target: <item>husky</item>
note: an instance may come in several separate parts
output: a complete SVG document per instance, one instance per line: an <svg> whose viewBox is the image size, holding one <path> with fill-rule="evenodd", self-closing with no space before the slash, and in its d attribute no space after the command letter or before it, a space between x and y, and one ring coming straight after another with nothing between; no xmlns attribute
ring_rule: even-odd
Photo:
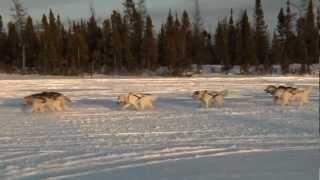
<svg viewBox="0 0 320 180"><path fill-rule="evenodd" d="M280 89L285 90L294 91L298 89L296 88L285 86L281 86L277 87L272 85L269 85L269 87L268 85L264 91L269 94L272 95L274 95L276 91Z"/></svg>
<svg viewBox="0 0 320 180"><path fill-rule="evenodd" d="M42 97L36 96L30 95L32 96L28 96L24 97L24 101L25 101L24 107L30 106L32 110L32 112L43 112L46 105L46 99Z"/></svg>
<svg viewBox="0 0 320 180"><path fill-rule="evenodd" d="M213 91L204 90L200 91L195 91L192 96L194 98L192 99L198 100L201 102L200 107L209 108L213 107L211 106L222 107L224 104L224 99L226 95L227 97L228 92L227 90L221 91Z"/></svg>
<svg viewBox="0 0 320 180"><path fill-rule="evenodd" d="M279 103L284 106L285 105L290 105L290 103L294 102L298 102L300 106L302 106L309 103L309 98L312 92L312 88L313 87L309 86L304 89L301 90L297 89L277 89L274 93L274 97L277 98Z"/></svg>
<svg viewBox="0 0 320 180"><path fill-rule="evenodd" d="M156 102L157 98L156 96L150 94L134 93L130 92L128 95L124 95L118 96L118 104L122 105L124 107L122 107L123 109L134 108L135 110L139 110L154 109L154 103Z"/></svg>
<svg viewBox="0 0 320 180"><path fill-rule="evenodd" d="M270 85L266 87L264 91L269 94L273 96L274 103L279 104L281 104L281 99L279 99L279 93L286 92L284 91L292 92L297 91L297 88L290 87L286 86L278 86L278 87L276 86ZM277 91L278 95L276 96L275 94Z"/></svg>
<svg viewBox="0 0 320 180"><path fill-rule="evenodd" d="M67 101L69 104L71 101L69 98L60 93L54 92L44 92L36 94L24 97L26 107L27 106L31 106L33 112L42 112L47 108L52 111L62 111L66 110L66 105Z"/></svg>
<svg viewBox="0 0 320 180"><path fill-rule="evenodd" d="M310 86L306 87L306 88L302 90L298 90L291 93L293 94L290 100L292 101L296 101L299 102L299 105L302 106L309 103L310 101L310 96L312 92L312 86Z"/></svg>

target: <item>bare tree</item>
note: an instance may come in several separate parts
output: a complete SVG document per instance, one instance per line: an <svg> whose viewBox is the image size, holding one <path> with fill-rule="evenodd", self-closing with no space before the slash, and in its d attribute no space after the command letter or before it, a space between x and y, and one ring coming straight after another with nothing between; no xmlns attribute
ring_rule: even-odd
<svg viewBox="0 0 320 180"><path fill-rule="evenodd" d="M22 32L23 32L25 27L27 16L28 14L26 9L20 1L21 0L12 0L13 6L10 10L14 13L11 15L14 20L17 30L18 34L19 32L19 37L20 45L22 48L22 70L24 71L26 67L26 56L25 47L22 36Z"/></svg>
<svg viewBox="0 0 320 180"><path fill-rule="evenodd" d="M18 31L20 34L23 30L25 26L27 17L28 14L26 9L20 1L21 0L12 0L13 5L10 10L11 10L13 14L11 15L16 25Z"/></svg>
<svg viewBox="0 0 320 180"><path fill-rule="evenodd" d="M194 0L194 8L193 12L194 10L193 14L194 12L193 17L194 31L199 32L200 32L200 31L202 28L202 19L200 7L199 0Z"/></svg>
<svg viewBox="0 0 320 180"><path fill-rule="evenodd" d="M147 15L148 11L147 13L146 0L138 0L137 7L138 5L138 10L141 15L144 21L146 19Z"/></svg>

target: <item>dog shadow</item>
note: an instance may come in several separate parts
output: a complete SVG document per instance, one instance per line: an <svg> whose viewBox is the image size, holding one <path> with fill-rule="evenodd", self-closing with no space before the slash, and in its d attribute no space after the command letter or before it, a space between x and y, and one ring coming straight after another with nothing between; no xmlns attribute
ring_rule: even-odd
<svg viewBox="0 0 320 180"><path fill-rule="evenodd" d="M110 109L114 110L119 109L119 105L118 104L115 100L103 99L79 99L81 100L74 101L72 104L72 106L77 107L93 107L91 108L97 107Z"/></svg>
<svg viewBox="0 0 320 180"><path fill-rule="evenodd" d="M199 107L199 103L191 98L186 96L182 96L178 97L160 97L156 103L156 106L162 109L194 109Z"/></svg>
<svg viewBox="0 0 320 180"><path fill-rule="evenodd" d="M24 101L21 99L17 99L18 98L14 99L6 99L1 101L0 99L0 107L5 108L11 108L20 109L24 107Z"/></svg>

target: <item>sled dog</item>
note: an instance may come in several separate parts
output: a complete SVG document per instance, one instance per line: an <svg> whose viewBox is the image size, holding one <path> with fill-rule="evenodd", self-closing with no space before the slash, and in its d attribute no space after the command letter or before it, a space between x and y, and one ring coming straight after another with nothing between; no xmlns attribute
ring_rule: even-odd
<svg viewBox="0 0 320 180"><path fill-rule="evenodd" d="M308 103L309 103L309 98L312 91L312 87L310 86L309 86L304 89L300 89L289 87L281 86L277 87L273 86L268 86L265 91L270 94L273 95L275 102L282 105L282 106L289 105L292 103L297 102L298 102L300 106L302 106Z"/></svg>
<svg viewBox="0 0 320 180"><path fill-rule="evenodd" d="M154 109L154 103L156 102L157 98L156 96L150 94L134 93L130 92L128 95L124 95L118 96L118 104L122 105L124 107L122 107L123 109L134 108L135 110L139 110Z"/></svg>
<svg viewBox="0 0 320 180"><path fill-rule="evenodd" d="M25 105L30 106L31 106L33 112L43 112L45 109L46 108L50 109L52 111L62 111L66 109L66 103L69 102L70 104L71 100L69 98L60 93L54 92L43 92L41 93L35 94L28 96L24 97L25 103Z"/></svg>
<svg viewBox="0 0 320 180"><path fill-rule="evenodd" d="M288 91L293 92L297 90L297 88L290 87L286 86L278 86L278 87L276 86L270 85L266 87L264 91L269 94L273 96L274 103L279 104L283 103L282 102L282 101L279 97L274 94L277 92L278 94L278 96L280 92L283 92Z"/></svg>
<svg viewBox="0 0 320 180"><path fill-rule="evenodd" d="M274 95L276 91L281 89L283 90L294 91L298 89L296 88L285 86L278 86L278 87L271 85L269 85L269 87L268 85L264 91L269 94Z"/></svg>
<svg viewBox="0 0 320 180"><path fill-rule="evenodd" d="M200 107L209 108L210 108L213 106L222 107L224 104L224 99L226 95L227 97L228 91L226 91L226 90L218 92L219 91L213 91L204 90L200 91L195 91L192 96L194 100L199 100L201 103Z"/></svg>
<svg viewBox="0 0 320 180"><path fill-rule="evenodd" d="M274 93L274 97L277 98L278 102L282 105L290 105L290 103L294 102L298 102L300 106L302 106L309 103L309 98L312 92L312 88L313 87L309 86L304 89L277 89Z"/></svg>

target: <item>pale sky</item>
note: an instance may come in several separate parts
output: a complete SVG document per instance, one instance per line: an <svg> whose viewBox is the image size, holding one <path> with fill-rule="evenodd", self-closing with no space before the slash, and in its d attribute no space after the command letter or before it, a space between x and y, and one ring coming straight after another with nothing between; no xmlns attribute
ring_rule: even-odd
<svg viewBox="0 0 320 180"><path fill-rule="evenodd" d="M113 9L118 10L122 12L122 5L121 7L122 0L21 0L28 12L34 19L39 20L44 13L48 13L50 7L55 13L59 13L63 21L67 22L67 18L73 20L83 18L87 18L90 13L89 7L91 2L96 10L96 15L102 19L109 16ZM251 17L253 14L252 9L253 9L255 0L200 0L200 3L204 25L210 29L215 26L218 20L228 15L231 7L235 9L235 15L238 16L239 12L244 9L248 9ZM180 15L182 10L187 9L191 14L193 5L193 0L146 0L148 11L153 18L157 27L164 22L170 8L173 12L177 11ZM262 0L266 19L271 31L275 25L277 19L277 15L281 6L284 7L286 0ZM3 16L4 22L8 22L11 13L10 8L12 5L11 0L0 0L0 14ZM292 0L292 2L299 4L300 0Z"/></svg>

